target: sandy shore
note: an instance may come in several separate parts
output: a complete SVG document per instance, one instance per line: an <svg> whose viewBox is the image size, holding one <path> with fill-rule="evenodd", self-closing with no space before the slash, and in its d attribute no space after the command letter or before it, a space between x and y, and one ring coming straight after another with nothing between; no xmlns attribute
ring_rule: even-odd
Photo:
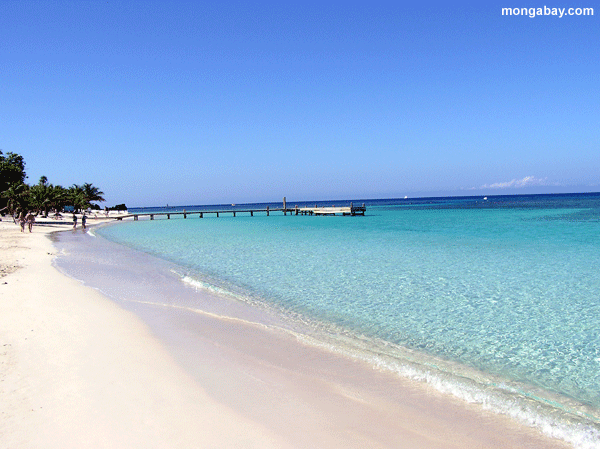
<svg viewBox="0 0 600 449"><path fill-rule="evenodd" d="M57 227L34 226L34 233L21 233L18 226L5 221L0 224L0 384L0 448L85 448L182 447L239 448L285 447L284 443L258 424L250 422L233 411L209 398L202 388L187 375L134 315L121 309L100 294L59 273L51 264L54 249L45 234Z"/></svg>
<svg viewBox="0 0 600 449"><path fill-rule="evenodd" d="M174 319L194 343L174 351L136 315L125 310L95 290L61 274L51 263L55 250L45 234L69 225L35 226L33 234L23 233L11 222L0 222L0 448L76 447L263 448L366 448L558 448L567 446L484 410L439 394L423 384L407 381L300 343L285 335L270 334L251 324L207 316L194 316L194 326L186 313L179 313Z"/></svg>

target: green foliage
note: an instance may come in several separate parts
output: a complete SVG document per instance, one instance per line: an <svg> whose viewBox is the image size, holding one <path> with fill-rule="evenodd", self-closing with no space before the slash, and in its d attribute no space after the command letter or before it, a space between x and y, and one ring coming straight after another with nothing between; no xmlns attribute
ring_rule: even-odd
<svg viewBox="0 0 600 449"><path fill-rule="evenodd" d="M23 183L14 183L7 189L3 191L0 195L4 202L5 206L10 214L24 212L29 211L29 186Z"/></svg>
<svg viewBox="0 0 600 449"><path fill-rule="evenodd" d="M4 156L0 150L0 210L7 210L10 214L31 211L43 212L47 218L49 210L61 210L67 205L72 205L78 211L90 208L99 209L98 205L92 204L93 200L97 202L105 201L103 197L104 193L98 188L89 183L81 185L73 185L67 189L59 185L55 186L49 183L47 176L42 176L36 185L30 186L24 183L26 177L25 170L25 163L22 156L12 153L8 153Z"/></svg>
<svg viewBox="0 0 600 449"><path fill-rule="evenodd" d="M0 150L0 192L4 191L14 184L23 184L26 177L25 168L25 163L22 156L10 152L5 155Z"/></svg>
<svg viewBox="0 0 600 449"><path fill-rule="evenodd" d="M105 201L102 196L104 193L90 183L86 183L82 185L77 185L75 184L68 189L68 197L70 205L74 206L76 211L83 210L92 207L92 201Z"/></svg>
<svg viewBox="0 0 600 449"><path fill-rule="evenodd" d="M16 207L22 200L23 191L24 187L17 187L24 185L24 181L26 177L25 168L25 163L22 156L10 152L5 155L0 150L0 210L7 208Z"/></svg>
<svg viewBox="0 0 600 449"><path fill-rule="evenodd" d="M61 210L68 201L67 191L61 186L54 186L48 182L46 177L42 176L38 184L31 187L29 191L30 208L38 211L39 212L44 212L44 216L47 217L50 210Z"/></svg>

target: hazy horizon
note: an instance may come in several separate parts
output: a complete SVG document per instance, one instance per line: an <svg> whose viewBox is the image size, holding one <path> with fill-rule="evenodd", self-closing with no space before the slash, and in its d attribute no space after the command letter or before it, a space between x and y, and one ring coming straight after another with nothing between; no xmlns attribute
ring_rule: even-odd
<svg viewBox="0 0 600 449"><path fill-rule="evenodd" d="M302 203L315 201L321 203L326 202L341 203L336 205L341 206L346 205L345 202L357 201L414 200L422 200L438 198L459 198L463 197L468 198L489 198L511 196L524 196L539 195L600 194L600 189L596 190L583 190L563 191L559 192L553 191L545 191L542 189L527 189L516 192L499 192L487 194L461 191L453 192L423 192L412 195L372 197L365 196L347 197L331 197L305 198L290 196L285 196L288 206L293 205L295 202ZM278 198L273 198L262 201L239 201L235 202L227 201L211 203L174 203L143 205L125 204L130 209L161 208L166 206L175 208L179 207L196 206L203 206L233 205L240 206L246 204L257 204L282 203L283 197Z"/></svg>

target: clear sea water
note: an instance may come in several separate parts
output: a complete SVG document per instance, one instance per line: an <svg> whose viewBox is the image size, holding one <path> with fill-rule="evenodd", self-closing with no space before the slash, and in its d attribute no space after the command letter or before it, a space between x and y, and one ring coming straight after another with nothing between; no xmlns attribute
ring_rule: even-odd
<svg viewBox="0 0 600 449"><path fill-rule="evenodd" d="M98 229L97 233L109 240L141 250L177 264L183 281L235 301L243 301L284 317L309 342L365 360L377 367L429 383L442 391L479 404L583 448L600 448L600 194L505 196L354 201L368 205L365 217L326 217L254 214L207 216L201 219L191 211L225 208L221 206L130 209L131 213L187 210L191 215L123 223ZM239 209L266 205L227 206Z"/></svg>

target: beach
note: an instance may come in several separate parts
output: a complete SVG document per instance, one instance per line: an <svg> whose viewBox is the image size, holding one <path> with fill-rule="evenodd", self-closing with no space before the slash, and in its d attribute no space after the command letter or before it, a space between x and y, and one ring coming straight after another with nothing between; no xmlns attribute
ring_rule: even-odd
<svg viewBox="0 0 600 449"><path fill-rule="evenodd" d="M58 227L34 226L33 233L20 233L19 227L4 220L0 225L0 239L2 271L0 301L0 394L1 400L0 446L5 448L162 447L285 447L284 443L257 423L253 423L214 401L178 366L136 317L124 311L95 291L59 273L51 264L55 252L46 234Z"/></svg>
<svg viewBox="0 0 600 449"><path fill-rule="evenodd" d="M96 290L59 272L52 264L57 252L47 235L62 228L70 232L70 225L35 225L32 233L21 233L18 225L5 221L0 223L0 388L1 404L0 447L95 447L318 448L560 448L569 446L475 404L469 404L440 393L427 384L411 381L337 354L306 345L292 335L272 331L253 322L222 315L181 310L167 311L139 304L140 313L125 309ZM153 327L139 315L152 315ZM161 326L170 337L162 339ZM89 219L90 226L102 221Z"/></svg>

